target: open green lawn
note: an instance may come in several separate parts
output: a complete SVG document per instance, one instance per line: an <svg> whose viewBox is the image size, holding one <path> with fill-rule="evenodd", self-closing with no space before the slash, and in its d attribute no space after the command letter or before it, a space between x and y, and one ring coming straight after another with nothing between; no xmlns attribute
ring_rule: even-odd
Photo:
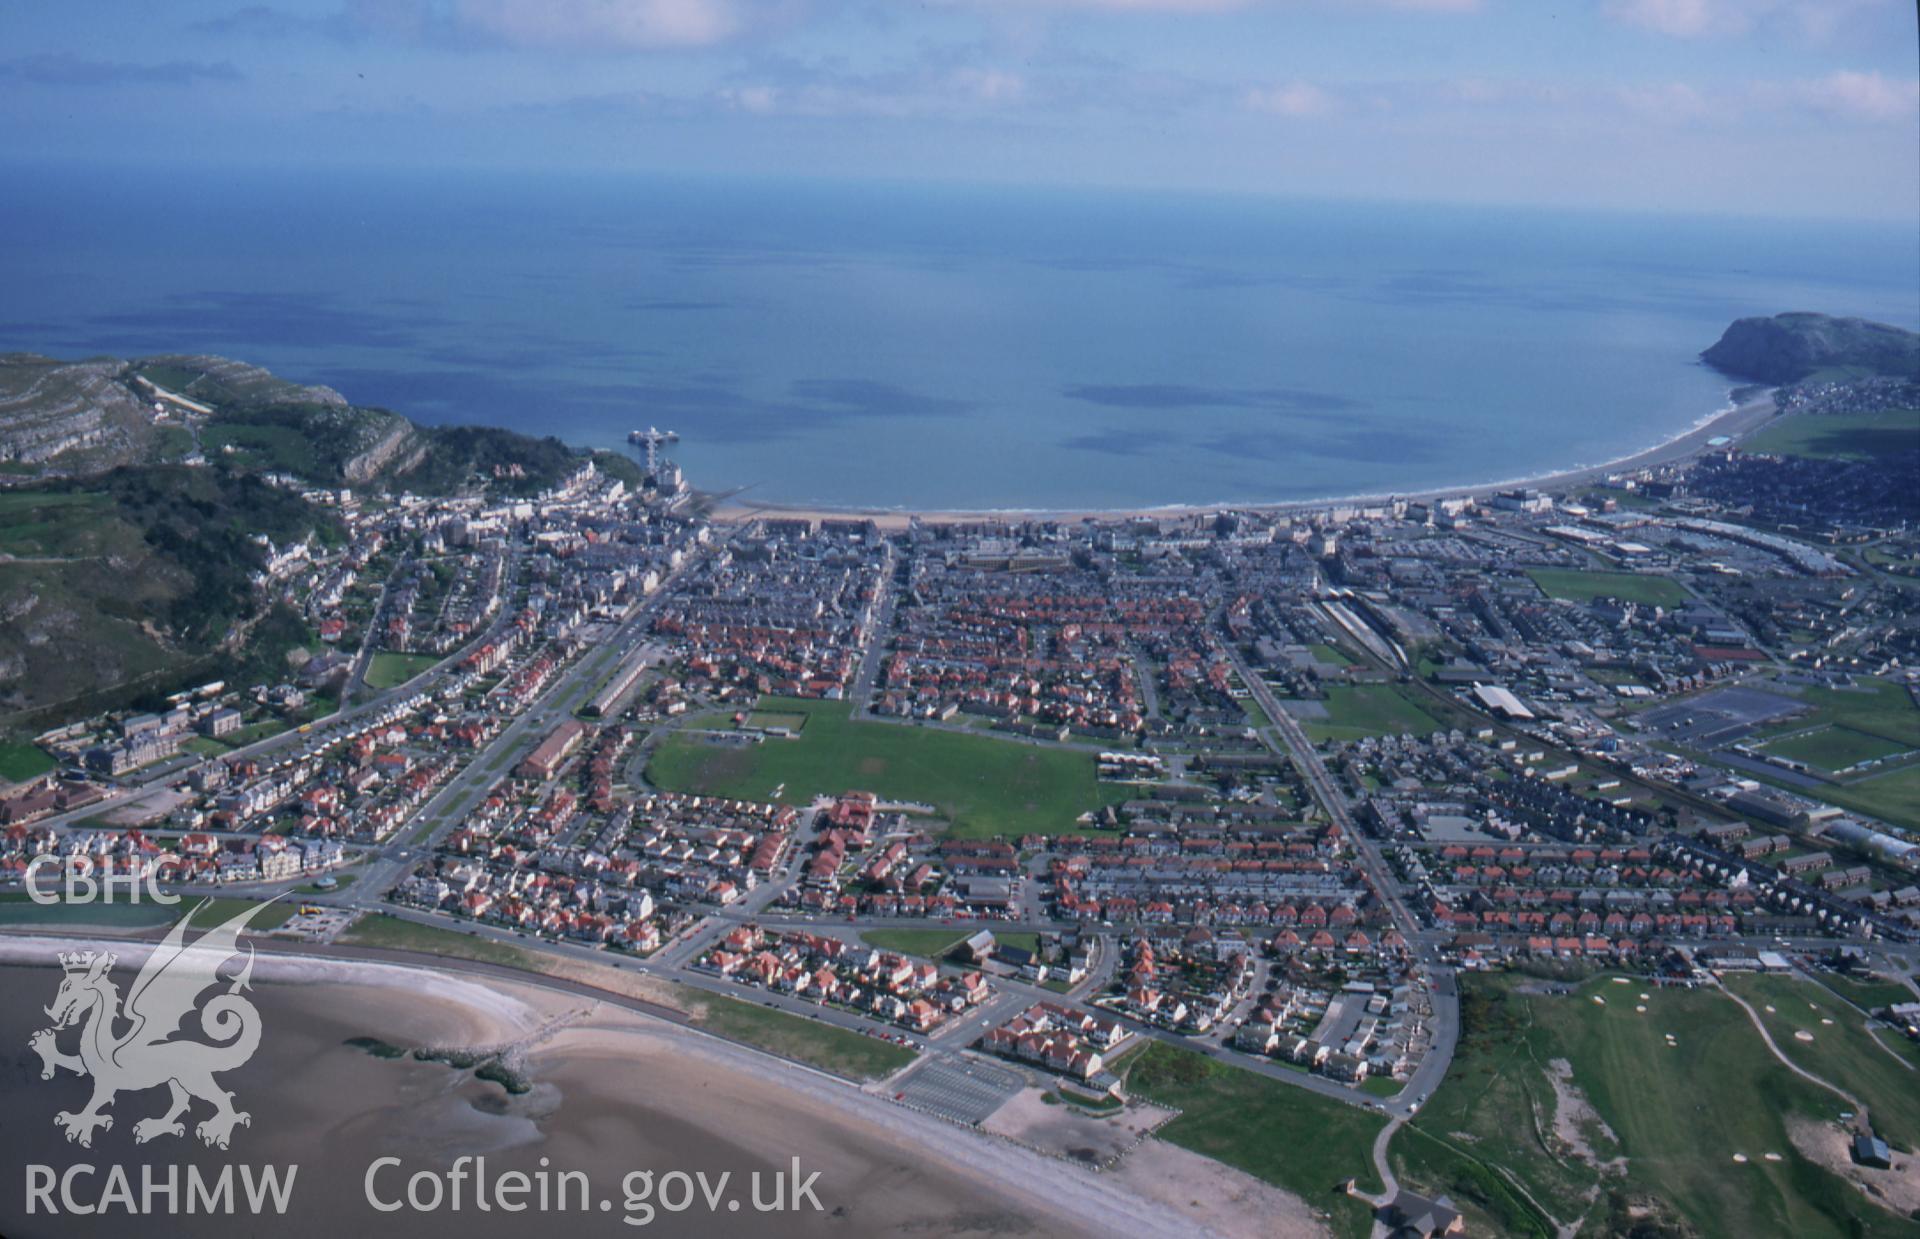
<svg viewBox="0 0 1920 1239"><path fill-rule="evenodd" d="M1304 1198L1310 1205L1330 1211L1335 1234L1357 1238L1370 1234L1371 1218L1367 1204L1336 1191L1338 1183L1354 1177L1365 1190L1378 1191L1381 1186L1370 1156L1373 1139L1386 1120L1380 1116L1156 1040L1133 1059L1127 1070L1129 1092L1181 1110L1181 1115L1157 1131L1160 1138L1237 1168Z"/></svg>
<svg viewBox="0 0 1920 1239"><path fill-rule="evenodd" d="M1763 745L1765 752L1830 772L1846 768L1863 761L1884 758L1908 751L1911 746L1883 737L1841 726L1823 726L1788 736Z"/></svg>
<svg viewBox="0 0 1920 1239"><path fill-rule="evenodd" d="M173 907L147 902L135 904L123 902L107 903L41 905L32 902L24 891L0 892L0 926L17 926L36 929L82 926L133 931L170 924L178 915Z"/></svg>
<svg viewBox="0 0 1920 1239"><path fill-rule="evenodd" d="M804 712L782 711L760 709L752 711L746 720L746 725L751 728L766 729L785 729L791 731L799 731L807 724L808 716Z"/></svg>
<svg viewBox="0 0 1920 1239"><path fill-rule="evenodd" d="M864 931L860 936L862 941L875 948L932 959L943 957L977 930L971 928L958 932L949 928L883 928ZM1002 933L993 929L996 945L1036 951L1039 943L1039 934L1031 932ZM992 925L982 926L991 930Z"/></svg>
<svg viewBox="0 0 1920 1239"><path fill-rule="evenodd" d="M1353 666L1354 660L1335 646L1325 643L1315 643L1308 648L1317 661L1337 667Z"/></svg>
<svg viewBox="0 0 1920 1239"><path fill-rule="evenodd" d="M1912 1001L1920 1001L1913 991L1895 980L1877 974L1865 973L1850 977L1828 972L1820 972L1817 977L1820 983L1867 1011Z"/></svg>
<svg viewBox="0 0 1920 1239"><path fill-rule="evenodd" d="M1809 753L1832 760L1851 755L1855 760L1920 749L1920 711L1903 685L1862 677L1853 686L1842 688L1815 686L1798 688L1794 696L1808 708L1794 718L1763 729L1767 750L1821 765L1804 754ZM1881 768L1844 781L1800 790L1834 804L1911 828L1920 828L1920 763Z"/></svg>
<svg viewBox="0 0 1920 1239"><path fill-rule="evenodd" d="M179 904L175 905L179 915L191 915L190 928L197 930L212 928L260 901L228 897L205 897L183 895ZM248 927L250 931L265 932L280 927L298 910L298 900L290 896L276 901L253 919Z"/></svg>
<svg viewBox="0 0 1920 1239"><path fill-rule="evenodd" d="M1418 1187L1449 1192L1492 1221L1496 1233L1552 1233L1502 1176L1508 1174L1561 1223L1583 1218L1581 1235L1611 1235L1627 1230L1626 1203L1652 1201L1701 1236L1911 1234L1911 1226L1795 1152L1785 1128L1790 1117L1832 1121L1844 1106L1836 1096L1780 1066L1738 1006L1714 990L1656 990L1637 977L1621 985L1601 976L1566 996L1516 993L1514 976L1462 977L1464 1032L1460 1051L1445 1082L1393 1147L1396 1170ZM1608 1175L1552 1138L1556 1101L1548 1066L1558 1059L1570 1063L1572 1079L1610 1133L1589 1122L1582 1133L1600 1161L1624 1158L1623 1173ZM1895 1072L1902 1069L1882 1051L1875 1050Z"/></svg>
<svg viewBox="0 0 1920 1239"><path fill-rule="evenodd" d="M875 948L928 958L943 957L963 940L966 934L956 934L952 928L933 929L875 929L862 932L860 936L863 942Z"/></svg>
<svg viewBox="0 0 1920 1239"><path fill-rule="evenodd" d="M538 972L545 971L536 953L513 946L449 929L426 925L383 914L371 914L361 918L341 936L340 941L348 944L431 953Z"/></svg>
<svg viewBox="0 0 1920 1239"><path fill-rule="evenodd" d="M209 897L188 893L180 895L177 903L167 904L145 900L132 902L116 891L116 902L40 905L32 903L23 890L0 894L0 924L31 926L42 925L92 925L129 929L168 925L184 916L192 915L191 927L196 930L209 929L259 901L228 897ZM256 917L248 929L263 932L279 927L297 910L297 903L283 898Z"/></svg>
<svg viewBox="0 0 1920 1239"><path fill-rule="evenodd" d="M1856 781L1843 784L1823 784L1817 788L1802 789L1808 794L1842 807L1858 811L1910 829L1920 829L1920 763L1872 773Z"/></svg>
<svg viewBox="0 0 1920 1239"><path fill-rule="evenodd" d="M1667 577L1617 572L1546 569L1534 569L1527 572L1540 589L1551 598L1586 602L1603 597L1616 598L1624 601L1671 608L1685 601L1688 594L1679 583Z"/></svg>
<svg viewBox="0 0 1920 1239"><path fill-rule="evenodd" d="M1725 983L1758 1010L1776 1044L1797 1064L1863 1100L1877 1130L1894 1144L1909 1151L1920 1151L1920 1073L1876 1044L1865 1028L1865 1017L1809 981L1781 975L1735 975ZM1799 1031L1809 1034L1811 1042L1796 1037Z"/></svg>
<svg viewBox="0 0 1920 1239"><path fill-rule="evenodd" d="M0 744L0 778L13 782L22 782L35 778L55 768L56 764L52 758L33 745L24 743Z"/></svg>
<svg viewBox="0 0 1920 1239"><path fill-rule="evenodd" d="M373 655L366 672L365 683L378 691L397 686L435 665L439 660L437 656L426 654L411 654L383 651Z"/></svg>
<svg viewBox="0 0 1920 1239"><path fill-rule="evenodd" d="M751 1002L689 990L688 1000L705 1008L693 1021L700 1028L842 1076L862 1081L888 1075L909 1064L917 1055L913 1049Z"/></svg>
<svg viewBox="0 0 1920 1239"><path fill-rule="evenodd" d="M1907 409L1855 414L1797 414L1780 418L1745 440L1740 446L1747 451L1820 459L1867 460L1900 450L1910 450L1920 433L1920 410Z"/></svg>
<svg viewBox="0 0 1920 1239"><path fill-rule="evenodd" d="M1802 687L1791 693L1811 712L1767 729L1770 735L1803 730L1821 724L1842 726L1897 742L1911 748L1920 748L1920 710L1903 686L1887 681L1864 677L1844 689L1819 686Z"/></svg>
<svg viewBox="0 0 1920 1239"><path fill-rule="evenodd" d="M772 799L778 787L781 801L797 804L850 790L870 790L888 799L930 804L953 823L953 833L965 837L1074 831L1078 815L1126 798L1131 789L1098 783L1093 753L958 732L851 719L849 703L768 697L760 709L808 716L798 739L771 739L759 744L713 743L678 732L658 746L647 769L648 780L666 790L761 800Z"/></svg>
<svg viewBox="0 0 1920 1239"><path fill-rule="evenodd" d="M1428 734L1440 727L1440 722L1395 686L1386 684L1327 685L1326 719L1302 719L1301 726L1315 743L1331 740L1353 740L1367 737L1401 733Z"/></svg>

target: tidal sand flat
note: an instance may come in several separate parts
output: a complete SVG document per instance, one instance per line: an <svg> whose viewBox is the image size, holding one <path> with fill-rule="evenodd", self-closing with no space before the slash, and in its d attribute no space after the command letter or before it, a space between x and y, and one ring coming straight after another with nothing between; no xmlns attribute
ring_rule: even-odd
<svg viewBox="0 0 1920 1239"><path fill-rule="evenodd" d="M211 1177L230 1164L298 1166L285 1216L130 1216L120 1211L86 1219L89 1234L153 1236L325 1235L522 1236L536 1223L578 1234L979 1234L1193 1234L1197 1229L1178 1207L1132 1194L1116 1181L928 1118L846 1085L626 1011L531 986L476 981L396 966L259 958L251 992L263 1024L259 1051L219 1079L250 1118L226 1152L204 1148L190 1130L208 1108L196 1102L187 1136L136 1144L134 1123L166 1107L161 1089L123 1093L109 1111L119 1120L86 1150L64 1139L52 1117L85 1105L90 1084L64 1069L47 1082L27 1044L60 983L58 968L22 964L76 944L0 943L0 985L10 997L0 1021L0 1156L14 1170L0 1197L0 1233L17 1238L63 1233L76 1219L29 1215L20 1166L122 1165L138 1188L142 1165L192 1167ZM590 1185L588 1207L544 1216L476 1210L469 1179L463 1208L379 1210L368 1200L367 1175L376 1158L399 1158L375 1171L374 1192L384 1204L405 1202L409 1175L429 1170L447 1193L446 1171L459 1156L485 1156L485 1178L579 1171ZM651 1171L657 1192L669 1171L730 1180L712 1207L697 1193L681 1213L660 1208L672 1195L631 1199L633 1171ZM461 1066L391 1054L390 1046L506 1051L519 1093ZM800 1211L759 1212L751 1191L755 1171L764 1202L780 1177ZM125 993L142 948L124 948L116 977ZM820 1204L791 1193L795 1157ZM99 1180L82 1178L79 1189L99 1199Z"/></svg>

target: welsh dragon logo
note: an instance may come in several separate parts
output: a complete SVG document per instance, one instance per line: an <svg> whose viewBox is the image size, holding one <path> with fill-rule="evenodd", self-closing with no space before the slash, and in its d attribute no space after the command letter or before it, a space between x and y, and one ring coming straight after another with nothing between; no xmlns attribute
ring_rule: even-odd
<svg viewBox="0 0 1920 1239"><path fill-rule="evenodd" d="M183 1117L196 1099L212 1104L215 1112L196 1126L196 1133L207 1145L227 1149L235 1125L250 1125L250 1114L233 1108L232 1095L216 1082L215 1075L241 1066L254 1054L260 1039L260 1014L241 991L250 986L253 952L221 992L199 1005L200 994L223 981L217 971L239 952L237 937L266 904L255 904L188 944L183 937L191 915L180 919L146 961L123 1001L110 975L116 955L90 952L61 955L64 974L53 1003L44 1010L55 1023L31 1036L28 1046L43 1059L42 1079L50 1079L60 1067L94 1079L92 1098L80 1112L60 1112L54 1120L71 1141L90 1148L95 1131L110 1129L114 1119L104 1111L122 1091L138 1092L166 1085L171 1096L165 1114L139 1119L132 1128L138 1144L166 1135L184 1136ZM58 1033L82 1024L77 1055L58 1049ZM197 1010L204 1041L178 1038L184 1018Z"/></svg>

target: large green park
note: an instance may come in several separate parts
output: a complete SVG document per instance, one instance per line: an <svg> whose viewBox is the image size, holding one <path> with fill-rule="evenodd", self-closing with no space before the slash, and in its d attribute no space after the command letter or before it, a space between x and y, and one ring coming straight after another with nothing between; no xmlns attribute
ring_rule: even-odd
<svg viewBox="0 0 1920 1239"><path fill-rule="evenodd" d="M801 804L850 790L869 790L887 800L925 804L952 823L952 833L964 837L1072 832L1080 815L1126 798L1129 789L1098 781L1093 751L968 732L852 718L850 703L773 697L762 699L757 710L791 727L796 715L805 718L795 737L752 738L751 733L680 731L662 741L647 766L648 781L664 790Z"/></svg>

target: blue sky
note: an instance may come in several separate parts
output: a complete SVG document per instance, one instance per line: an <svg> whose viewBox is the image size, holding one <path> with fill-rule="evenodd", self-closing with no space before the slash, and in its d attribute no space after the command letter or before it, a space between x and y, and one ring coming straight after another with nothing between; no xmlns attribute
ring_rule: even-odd
<svg viewBox="0 0 1920 1239"><path fill-rule="evenodd" d="M619 170L1143 187L1327 197L1598 206L1666 211L1914 219L1920 216L1920 45L1912 0L351 0L169 0L165 3L12 4L0 18L0 158L12 162L454 167L533 172Z"/></svg>

